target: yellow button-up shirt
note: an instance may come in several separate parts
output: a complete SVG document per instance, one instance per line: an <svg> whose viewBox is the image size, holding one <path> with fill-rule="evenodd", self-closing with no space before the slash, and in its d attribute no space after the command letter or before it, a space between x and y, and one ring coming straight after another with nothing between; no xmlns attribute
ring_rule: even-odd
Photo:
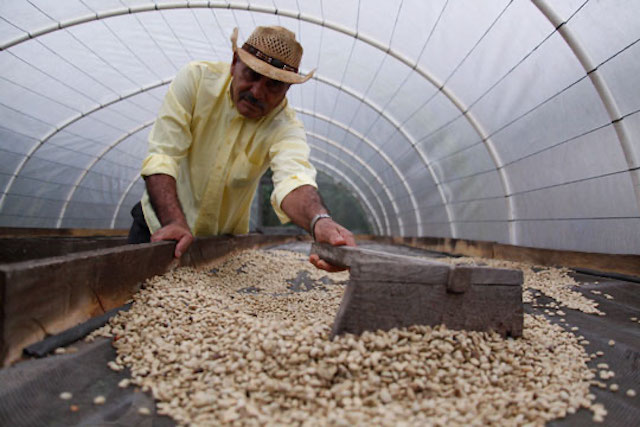
<svg viewBox="0 0 640 427"><path fill-rule="evenodd" d="M143 163L141 175L166 174L176 179L178 197L188 224L195 236L227 234L243 234L248 232L251 202L260 178L269 166L273 172L274 191L271 196L271 203L282 223L290 221L279 205L289 192L302 185L311 185L317 188L315 181L316 171L308 161L309 151L303 126L285 100L266 116L256 120L246 118L237 111L230 95L230 64L194 61L179 71L170 87L149 137L149 152ZM142 199L144 216L151 232L158 230L161 226L145 190Z"/></svg>

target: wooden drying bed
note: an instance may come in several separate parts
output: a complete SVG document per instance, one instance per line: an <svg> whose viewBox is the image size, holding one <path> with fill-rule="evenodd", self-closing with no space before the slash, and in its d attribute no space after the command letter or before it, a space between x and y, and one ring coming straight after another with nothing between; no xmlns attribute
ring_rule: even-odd
<svg viewBox="0 0 640 427"><path fill-rule="evenodd" d="M143 281L152 276L162 274L177 266L199 266L238 250L297 240L297 236L271 236L254 234L241 236L228 236L197 239L178 263L173 257L175 242L163 242L135 245L126 245L74 252L72 247L66 247L70 254L17 262L5 262L8 258L4 257L0 266L0 362L4 367L20 358L23 348L48 336L58 333L124 304L136 292ZM19 256L24 258L25 252L29 252L28 245L22 242ZM46 249L41 248L32 250L40 255ZM88 243L78 242L86 247Z"/></svg>
<svg viewBox="0 0 640 427"><path fill-rule="evenodd" d="M153 397L133 387L121 389L117 383L130 375L128 371L115 372L107 367L107 362L113 360L116 354L109 340L100 339L93 343L80 343L78 353L52 356L43 359L31 360L0 371L0 381L3 385L0 395L0 425L41 425L54 423L63 425L110 424L130 425L147 424L162 426L175 425L174 421L152 411L152 417L138 414L134 408L141 406L154 407ZM627 397L622 390L636 387L640 380L639 325L628 320L640 312L640 293L637 281L627 282L577 273L574 277L582 284L576 290L599 302L607 316L596 316L573 310L566 310L566 321L569 326L580 326L578 333L590 342L586 347L588 353L603 351L604 355L591 362L590 366L595 368L597 363L607 362L616 373L614 381L620 385L620 391L616 392L592 386L590 390L606 407L609 412L605 419L606 426L632 426L640 416L640 400ZM594 425L591 412L581 408L578 413L546 423L550 427ZM533 303L525 305L525 312L545 316L544 306L550 299L540 295ZM71 412L67 404L56 396L63 390L73 391L80 408L79 412ZM242 240L243 244L228 244L228 238L222 238L217 242L222 247L252 247L251 236L241 236L233 240ZM402 250L397 253L409 253L404 247L381 244L369 245L379 250ZM107 396L107 404L102 407L93 405L92 398L99 394ZM171 264L171 249L163 249L163 258L156 261ZM612 300L589 292L596 289L607 292L614 296ZM1 290L5 289L6 264L0 267L3 282ZM258 236L257 245L276 243L277 240L263 241L263 236ZM547 317L552 323L561 325L559 316ZM172 244L163 243L143 246L152 247ZM615 340L615 347L609 344L610 340ZM303 246L299 242L290 246ZM130 259L140 259L131 254Z"/></svg>

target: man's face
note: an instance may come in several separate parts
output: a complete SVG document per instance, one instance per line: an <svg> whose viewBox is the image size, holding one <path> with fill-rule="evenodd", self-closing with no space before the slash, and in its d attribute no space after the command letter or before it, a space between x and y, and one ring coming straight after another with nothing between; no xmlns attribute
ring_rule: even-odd
<svg viewBox="0 0 640 427"><path fill-rule="evenodd" d="M274 80L256 72L244 64L235 53L231 68L232 81L231 86L231 95L235 105L240 114L248 118L257 119L267 115L275 108L279 105L284 98L290 85L286 83Z"/></svg>

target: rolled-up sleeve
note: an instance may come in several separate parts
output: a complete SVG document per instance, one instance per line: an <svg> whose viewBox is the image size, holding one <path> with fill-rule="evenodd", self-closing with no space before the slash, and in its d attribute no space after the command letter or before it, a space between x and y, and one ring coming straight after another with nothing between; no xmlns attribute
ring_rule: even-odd
<svg viewBox="0 0 640 427"><path fill-rule="evenodd" d="M188 64L179 71L171 84L162 104L159 114L149 135L149 148L147 157L144 159L141 173L142 177L156 174L167 174L177 179L180 160L185 157L192 142L191 125L193 110L193 103L196 96L199 78L199 68L194 64Z"/></svg>
<svg viewBox="0 0 640 427"><path fill-rule="evenodd" d="M310 185L316 188L316 170L309 161L310 150L306 140L304 128L298 120L294 119L293 123L287 126L283 131L278 133L276 139L269 152L271 160L270 164L273 174L274 189L271 196L271 204L282 224L291 220L281 208L282 200L293 190L304 185Z"/></svg>

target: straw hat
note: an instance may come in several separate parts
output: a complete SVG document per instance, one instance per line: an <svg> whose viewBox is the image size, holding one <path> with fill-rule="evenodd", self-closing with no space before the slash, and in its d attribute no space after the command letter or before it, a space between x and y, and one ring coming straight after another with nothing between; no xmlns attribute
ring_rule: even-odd
<svg viewBox="0 0 640 427"><path fill-rule="evenodd" d="M295 39L295 34L285 28L278 26L265 27L258 26L239 50L236 45L238 34L238 28L234 28L231 38L233 51L238 54L243 63L255 71L272 79L292 84L303 83L311 78L315 70L305 76L298 74L298 70L303 52L302 46Z"/></svg>

